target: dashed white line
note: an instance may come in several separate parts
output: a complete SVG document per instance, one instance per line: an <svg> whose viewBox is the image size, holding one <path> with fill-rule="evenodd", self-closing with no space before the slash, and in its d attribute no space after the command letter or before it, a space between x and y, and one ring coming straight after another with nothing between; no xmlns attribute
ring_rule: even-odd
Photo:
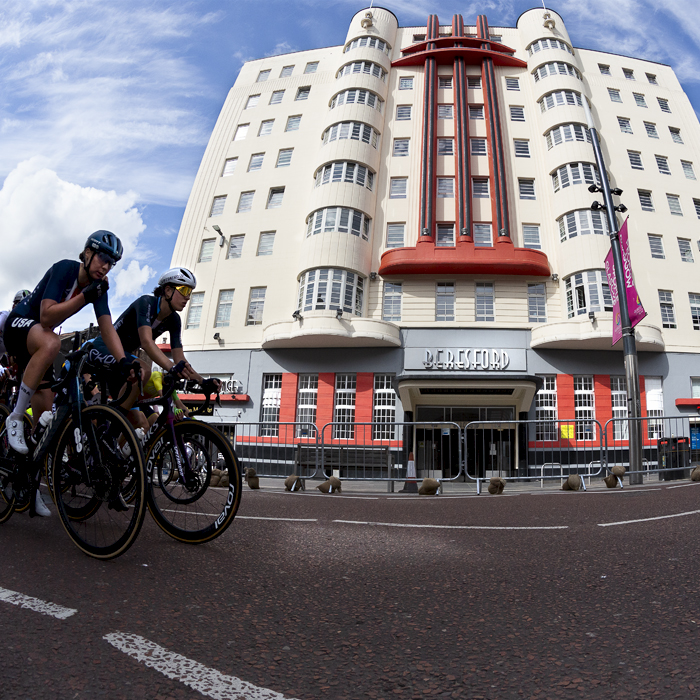
<svg viewBox="0 0 700 700"><path fill-rule="evenodd" d="M180 682L214 700L292 700L277 692L254 685L236 677L225 675L198 662L170 651L138 635L121 633L111 633L102 637L116 648L149 667L172 679Z"/></svg>
<svg viewBox="0 0 700 700"><path fill-rule="evenodd" d="M20 607L32 610L36 612L54 617L58 619L65 619L77 613L77 610L65 607L20 593L2 588L0 588L0 600Z"/></svg>
<svg viewBox="0 0 700 700"><path fill-rule="evenodd" d="M317 522L317 518L291 518L277 517L255 516L236 516L237 519L260 520L278 521L301 522Z"/></svg>
<svg viewBox="0 0 700 700"><path fill-rule="evenodd" d="M332 522L337 523L378 526L405 528L438 529L488 530L560 530L570 528L566 525L558 526L488 526L466 525L444 525L422 524L391 523L379 522L363 521L333 520Z"/></svg>
<svg viewBox="0 0 700 700"><path fill-rule="evenodd" d="M693 511L654 517L607 523L598 523L598 526L602 527L606 527L618 525L623 525L660 520L688 516L700 513L700 510Z"/></svg>

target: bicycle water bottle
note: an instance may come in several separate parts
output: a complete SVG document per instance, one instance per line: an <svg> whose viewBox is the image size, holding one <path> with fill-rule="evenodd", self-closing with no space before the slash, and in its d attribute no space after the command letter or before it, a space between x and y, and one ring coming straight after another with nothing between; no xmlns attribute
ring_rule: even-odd
<svg viewBox="0 0 700 700"><path fill-rule="evenodd" d="M43 435L50 425L53 419L53 413L50 411L44 411L40 417L37 425L31 436L32 442L36 445L40 442Z"/></svg>

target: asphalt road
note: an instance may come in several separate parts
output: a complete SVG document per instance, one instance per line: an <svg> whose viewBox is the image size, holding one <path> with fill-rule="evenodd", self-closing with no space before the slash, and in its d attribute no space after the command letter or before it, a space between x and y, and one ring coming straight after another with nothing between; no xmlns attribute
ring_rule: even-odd
<svg viewBox="0 0 700 700"><path fill-rule="evenodd" d="M581 493L552 492L496 496L327 495L245 491L239 516L222 538L206 545L188 546L167 538L148 517L137 543L120 559L103 563L86 557L67 539L56 514L47 520L16 515L0 529L0 587L78 611L63 619L0 599L0 699L236 698L241 700L399 698L692 698L700 696L698 533L700 529L700 484L676 484Z"/></svg>

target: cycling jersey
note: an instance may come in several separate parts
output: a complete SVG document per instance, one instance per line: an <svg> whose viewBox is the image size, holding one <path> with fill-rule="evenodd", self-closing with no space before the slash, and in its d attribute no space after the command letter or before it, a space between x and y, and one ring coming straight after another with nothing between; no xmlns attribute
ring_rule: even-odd
<svg viewBox="0 0 700 700"><path fill-rule="evenodd" d="M8 311L0 311L0 358L6 353L6 348L4 342L4 335L3 333L6 320L10 312Z"/></svg>
<svg viewBox="0 0 700 700"><path fill-rule="evenodd" d="M76 296L83 290L78 287L78 276L82 263L71 260L63 260L54 264L46 273L35 289L12 310L12 316L40 321L41 304L44 299L48 299L61 303ZM93 302L96 319L110 314L108 303L108 293L105 293Z"/></svg>
<svg viewBox="0 0 700 700"><path fill-rule="evenodd" d="M115 323L114 327L120 338L125 353L135 353L141 346L141 341L139 335L139 328L146 326L151 327L153 340L164 333L169 332L171 348L182 348L181 333L181 321L178 313L173 312L160 322L156 320L161 308L162 299L151 295L143 295L136 300L123 312Z"/></svg>

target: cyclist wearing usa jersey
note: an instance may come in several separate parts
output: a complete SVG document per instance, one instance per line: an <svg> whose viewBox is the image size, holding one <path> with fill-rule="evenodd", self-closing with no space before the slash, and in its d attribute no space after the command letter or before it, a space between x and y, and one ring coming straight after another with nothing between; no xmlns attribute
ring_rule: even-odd
<svg viewBox="0 0 700 700"><path fill-rule="evenodd" d="M52 266L34 290L15 307L7 318L4 331L5 344L9 353L16 358L20 369L24 371L16 405L12 414L7 419L9 445L18 452L24 455L29 451L25 441L22 417L31 403L35 420L46 410L51 410L53 396L50 387L53 377L52 365L60 349L60 339L53 329L75 314L87 304L93 304L98 325L105 340L117 360L122 362L123 370L127 370L123 348L112 324L107 295L108 284L107 273L121 258L123 250L119 237L108 231L101 230L89 235L79 261L62 260Z"/></svg>
<svg viewBox="0 0 700 700"><path fill-rule="evenodd" d="M9 360L4 342L4 328L7 318L12 311L0 311L0 381L4 377L7 371L6 367L9 365ZM16 307L20 301L29 296L31 290L21 290L16 293L13 300L12 309Z"/></svg>

